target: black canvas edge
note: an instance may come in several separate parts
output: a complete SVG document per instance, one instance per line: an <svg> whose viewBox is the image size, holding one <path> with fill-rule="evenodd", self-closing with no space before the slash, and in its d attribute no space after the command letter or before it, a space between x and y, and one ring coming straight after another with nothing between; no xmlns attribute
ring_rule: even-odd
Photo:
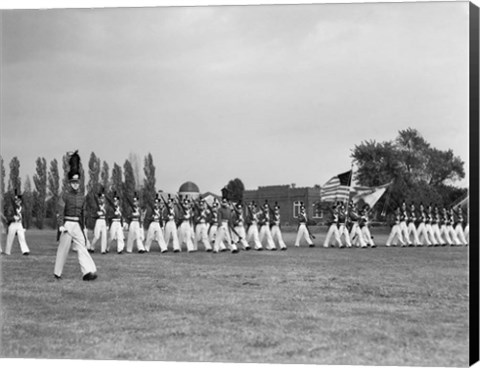
<svg viewBox="0 0 480 368"><path fill-rule="evenodd" d="M469 102L470 145L469 148L470 155L469 180L469 194L470 206L469 221L472 225L469 241L469 286L470 290L469 327L469 364L472 365L479 361L479 280L480 276L479 269L479 180L479 8L470 1L469 6Z"/></svg>

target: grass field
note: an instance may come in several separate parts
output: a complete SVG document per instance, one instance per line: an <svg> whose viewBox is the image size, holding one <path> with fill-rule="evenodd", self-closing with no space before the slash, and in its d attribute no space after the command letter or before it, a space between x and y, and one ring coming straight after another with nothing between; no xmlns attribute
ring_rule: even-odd
<svg viewBox="0 0 480 368"><path fill-rule="evenodd" d="M284 234L289 249L285 252L250 252L212 254L201 251L196 253L161 254L156 246L150 254L92 254L100 277L94 282L82 282L76 254L71 252L61 281L53 279L56 245L54 231L27 231L27 238L31 251L30 257L22 256L16 241L12 256L1 255L2 284L1 289L1 357L187 361L388 365L468 366L468 247L413 248L339 249L325 249L318 246L324 237L317 234L317 248L293 248L294 234ZM374 229L377 244L385 243L385 231Z"/></svg>

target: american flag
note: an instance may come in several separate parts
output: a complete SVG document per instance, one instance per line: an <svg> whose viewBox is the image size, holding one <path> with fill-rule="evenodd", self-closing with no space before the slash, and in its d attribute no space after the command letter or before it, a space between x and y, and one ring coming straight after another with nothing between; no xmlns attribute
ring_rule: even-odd
<svg viewBox="0 0 480 368"><path fill-rule="evenodd" d="M320 191L321 201L328 202L333 202L339 200L344 201L348 200L350 191L350 187L352 176L352 170L340 174L333 177L324 184Z"/></svg>

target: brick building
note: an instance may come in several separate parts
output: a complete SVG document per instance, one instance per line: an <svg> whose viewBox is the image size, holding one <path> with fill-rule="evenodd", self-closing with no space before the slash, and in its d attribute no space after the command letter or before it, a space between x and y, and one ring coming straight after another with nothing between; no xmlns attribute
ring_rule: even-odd
<svg viewBox="0 0 480 368"><path fill-rule="evenodd" d="M273 186L267 186L259 187L255 190L245 190L244 197L245 202L255 201L258 205L262 205L267 199L272 209L276 201L280 207L280 212L282 225L293 225L297 223L297 216L299 212L301 202L303 202L309 219L316 223L323 222L323 212L319 210L320 194L320 186L310 187L296 187L293 185L275 185Z"/></svg>

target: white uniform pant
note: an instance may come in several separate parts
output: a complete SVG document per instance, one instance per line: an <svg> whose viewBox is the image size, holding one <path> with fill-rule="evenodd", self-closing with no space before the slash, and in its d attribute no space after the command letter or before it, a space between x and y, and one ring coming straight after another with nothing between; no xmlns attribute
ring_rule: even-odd
<svg viewBox="0 0 480 368"><path fill-rule="evenodd" d="M163 232L158 221L152 221L149 226L147 233L147 237L145 245L145 250L149 252L151 247L152 242L155 240L159 245L161 252L163 252L167 251L167 247L166 243L164 239Z"/></svg>
<svg viewBox="0 0 480 368"><path fill-rule="evenodd" d="M211 224L208 231L208 234L210 242L213 244L215 243L216 235L218 229L218 225L216 224Z"/></svg>
<svg viewBox="0 0 480 368"><path fill-rule="evenodd" d="M124 235L122 226L120 221L113 221L110 227L110 241L116 240L117 244L117 252L123 252L125 243L124 242ZM107 251L109 251L109 246L107 243Z"/></svg>
<svg viewBox="0 0 480 368"><path fill-rule="evenodd" d="M198 247L198 243L201 242L205 248L206 252L212 250L208 234L208 225L205 223L198 223L196 226L195 239L196 247L195 245L196 250Z"/></svg>
<svg viewBox="0 0 480 368"><path fill-rule="evenodd" d="M176 225L174 220L170 220L166 223L165 228L165 242L168 246L170 239L172 239L174 252L175 251L180 251L179 240L178 238Z"/></svg>
<svg viewBox="0 0 480 368"><path fill-rule="evenodd" d="M250 247L247 242L246 239L246 234L244 226L240 226L242 225L234 227L235 232L239 235L237 235L234 233L232 233L232 237L234 242L238 244L239 243L241 244L243 249L246 250L250 249Z"/></svg>
<svg viewBox="0 0 480 368"><path fill-rule="evenodd" d="M106 252L107 248L107 231L106 220L104 219L97 219L95 223L94 232L94 238L89 249L94 250L96 242L99 240L101 241L101 251L102 253ZM87 246L88 248L88 243Z"/></svg>
<svg viewBox="0 0 480 368"><path fill-rule="evenodd" d="M453 242L449 244L461 245L463 245L462 244L457 236L457 234L455 230L452 225L447 225L447 231L452 241Z"/></svg>
<svg viewBox="0 0 480 368"><path fill-rule="evenodd" d="M467 245L467 242L462 225L461 224L457 224L455 228L455 232L459 240L463 245Z"/></svg>
<svg viewBox="0 0 480 368"><path fill-rule="evenodd" d="M350 235L347 228L345 224L340 224L339 229L339 236L341 241L341 237L344 236L345 238L345 242L347 246L347 247L351 247Z"/></svg>
<svg viewBox="0 0 480 368"><path fill-rule="evenodd" d="M432 224L432 231L436 240L436 244L440 245L444 243L445 242L441 235L440 230L440 228L438 224Z"/></svg>
<svg viewBox="0 0 480 368"><path fill-rule="evenodd" d="M395 245L397 244L397 238L402 246L406 245L404 241L401 229L399 224L395 224L392 228L391 232L387 240L386 245L386 246Z"/></svg>
<svg viewBox="0 0 480 368"><path fill-rule="evenodd" d="M362 230L358 224L358 222L354 222L350 234L350 238L353 246L354 244L357 248L359 246L363 248L367 246L364 237Z"/></svg>
<svg viewBox="0 0 480 368"><path fill-rule="evenodd" d="M279 225L273 225L271 230L272 238L274 242L274 244L276 240L279 245L280 249L284 249L288 247L286 245L284 242L282 234Z"/></svg>
<svg viewBox="0 0 480 368"><path fill-rule="evenodd" d="M451 239L450 236L447 226L444 224L442 224L440 228L440 234L443 239L445 239L445 242L448 244L453 244Z"/></svg>
<svg viewBox="0 0 480 368"><path fill-rule="evenodd" d="M260 241L259 235L258 228L256 223L254 223L249 226L247 236L247 242L253 241L254 243L254 247L256 250L263 249L262 245Z"/></svg>
<svg viewBox="0 0 480 368"><path fill-rule="evenodd" d="M364 240L366 244L372 247L375 247L375 244L373 240L368 226L365 225L361 230Z"/></svg>
<svg viewBox="0 0 480 368"><path fill-rule="evenodd" d="M275 249L276 249L272 236L269 225L267 224L266 224L261 226L260 231L259 237L260 239L260 243L263 244L263 241L266 237L267 245L266 249L270 250Z"/></svg>
<svg viewBox="0 0 480 368"><path fill-rule="evenodd" d="M227 243L228 247L231 251L236 250L237 250L237 247L232 242L228 226L228 223L224 222L217 228L215 243L214 244L214 252L217 252L221 250L225 249L224 242L225 240Z"/></svg>
<svg viewBox="0 0 480 368"><path fill-rule="evenodd" d="M188 251L190 252L195 250L194 246L193 241L194 236L191 224L188 220L184 220L181 224L178 230L178 237L180 246L180 248L183 243L185 243Z"/></svg>
<svg viewBox="0 0 480 368"><path fill-rule="evenodd" d="M411 245L412 243L410 239L410 238L406 221L401 221L400 224L400 229L403 239L406 244Z"/></svg>
<svg viewBox="0 0 480 368"><path fill-rule="evenodd" d="M144 251L145 249L143 244L143 240L144 236L142 227L141 229L139 221L132 221L129 226L127 241L127 245L126 249L127 253L131 253L133 249L134 240L136 243L138 251Z"/></svg>
<svg viewBox="0 0 480 368"><path fill-rule="evenodd" d="M8 255L10 255L15 235L17 235L21 251L23 253L30 252L25 238L25 230L20 222L14 222L9 225L8 230L7 241L5 253Z"/></svg>
<svg viewBox="0 0 480 368"><path fill-rule="evenodd" d="M331 224L327 233L323 246L325 247L329 247L330 246L330 242L332 235L334 238L334 239L339 247L342 247L343 245L341 241L339 233L337 224Z"/></svg>
<svg viewBox="0 0 480 368"><path fill-rule="evenodd" d="M466 238L468 244L469 240L469 225L468 223L465 227L464 232L465 240Z"/></svg>
<svg viewBox="0 0 480 368"><path fill-rule="evenodd" d="M77 253L82 274L92 273L96 272L96 267L86 247L85 236L78 222L67 221L64 225L66 231L61 234L57 252L54 270L54 275L61 276L70 248L73 241L73 248Z"/></svg>
<svg viewBox="0 0 480 368"><path fill-rule="evenodd" d="M415 226L414 222L410 222L407 227L409 238L410 240L410 237L413 233L413 242L416 246L420 245L420 242L416 227Z"/></svg>
<svg viewBox="0 0 480 368"><path fill-rule="evenodd" d="M299 226L295 242L295 246L300 246L300 241L303 237L306 240L309 246L313 244L312 240L311 239L307 228L305 223L301 223Z"/></svg>
<svg viewBox="0 0 480 368"><path fill-rule="evenodd" d="M432 242L429 240L434 238L430 234L427 225L423 222L421 223L420 223L417 229L417 233L419 242L417 245L424 245L431 246ZM430 229L431 231L431 227L430 225Z"/></svg>

